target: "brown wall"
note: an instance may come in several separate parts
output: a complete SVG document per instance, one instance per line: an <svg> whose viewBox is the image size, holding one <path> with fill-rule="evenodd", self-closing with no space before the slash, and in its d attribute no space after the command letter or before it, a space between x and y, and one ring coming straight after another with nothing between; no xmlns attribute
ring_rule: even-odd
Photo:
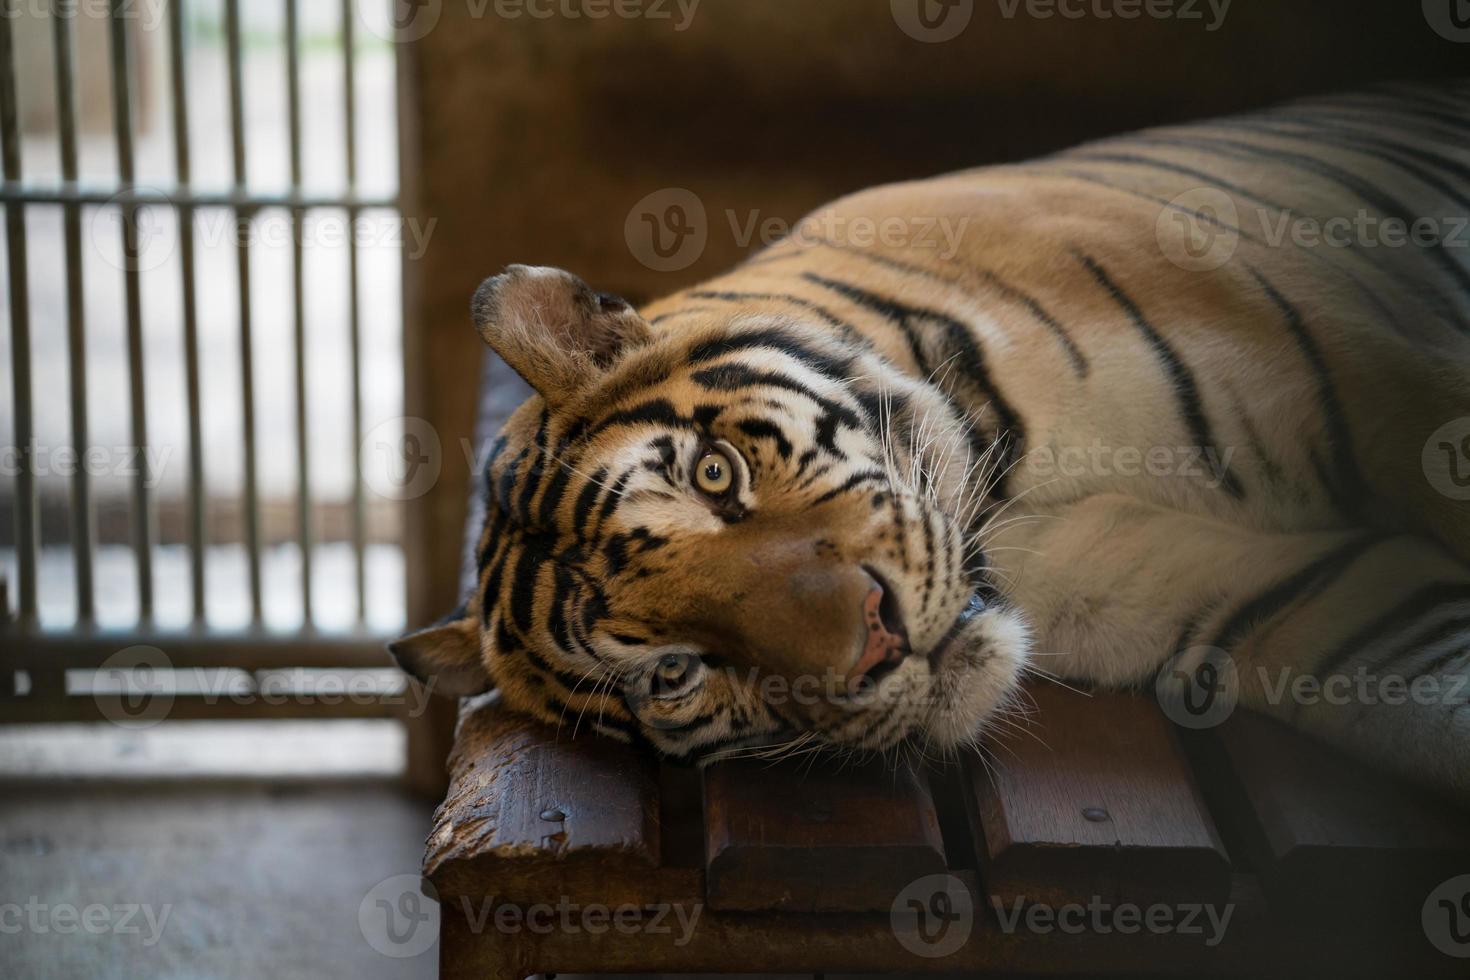
<svg viewBox="0 0 1470 980"><path fill-rule="evenodd" d="M1257 105L1297 93L1332 90L1361 81L1470 71L1470 47L1437 36L1415 0L1356 4L1335 0L1235 0L1217 31L1207 0L1195 4L1205 20L1040 19L1003 16L1001 0L974 0L972 19L958 39L922 44L899 30L888 0L702 0L682 33L671 20L501 17L493 0L443 0L434 29L400 50L403 81L404 196L409 215L438 222L425 257L406 268L410 411L436 424L445 447L443 475L433 492L410 507L410 616L421 621L453 603L468 470L456 439L470 432L480 358L467 315L468 296L480 279L513 261L560 265L638 301L725 268L745 253L729 230L724 211L792 219L839 193L877 182L1035 154L1095 135ZM668 273L646 267L623 235L630 209L645 195L672 186L695 193L708 215L708 244L692 266Z"/></svg>

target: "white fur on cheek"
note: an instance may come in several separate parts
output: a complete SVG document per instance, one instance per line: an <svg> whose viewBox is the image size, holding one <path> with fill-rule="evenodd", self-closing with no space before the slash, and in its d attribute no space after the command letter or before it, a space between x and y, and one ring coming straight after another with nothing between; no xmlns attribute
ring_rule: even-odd
<svg viewBox="0 0 1470 980"><path fill-rule="evenodd" d="M985 723L997 710L1004 710L1018 690L1021 675L1029 657L1032 642L1029 628L1018 614L1008 610L987 612L976 621L982 627L967 648L953 651L932 681L935 688L931 693L933 708L925 726L930 738L942 748L960 748L974 743L981 733Z"/></svg>

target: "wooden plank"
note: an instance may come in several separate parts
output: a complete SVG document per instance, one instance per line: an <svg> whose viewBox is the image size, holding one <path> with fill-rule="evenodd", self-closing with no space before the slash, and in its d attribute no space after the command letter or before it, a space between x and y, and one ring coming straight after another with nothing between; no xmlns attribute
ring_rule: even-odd
<svg viewBox="0 0 1470 980"><path fill-rule="evenodd" d="M1377 929L1399 929L1413 937L1421 932L1420 916L1430 891L1450 878L1470 873L1470 814L1373 770L1266 717L1240 711L1213 733L1215 770L1225 780L1230 812L1240 823L1247 854L1277 912L1372 924Z"/></svg>
<svg viewBox="0 0 1470 980"><path fill-rule="evenodd" d="M668 916L669 932L562 930L508 933L475 929L463 916L444 914L440 936L440 977L446 980L515 980L544 971L617 974L850 974L944 975L956 977L1195 978L1278 980L1412 977L1416 980L1464 978L1464 961L1394 947L1366 934L1323 934L1283 921L1278 928L1232 923L1217 945L1207 945L1199 935L1144 930L1134 933L1068 929L1002 931L989 921L976 921L968 940L948 956L935 956L927 947L904 941L892 930L887 912L807 915L778 912L726 912L704 908L697 917L687 908L684 919ZM972 873L960 871L955 876L971 891L973 909L982 906Z"/></svg>
<svg viewBox="0 0 1470 980"><path fill-rule="evenodd" d="M438 889L441 901L463 896L478 901L493 896L496 903L535 904L574 895L610 905L648 900L649 871L657 866L660 847L657 765L651 757L619 743L596 737L573 739L567 734L503 709L494 695L465 702L450 759L450 791L436 813L426 848L424 871Z"/></svg>
<svg viewBox="0 0 1470 980"><path fill-rule="evenodd" d="M727 910L840 911L888 910L899 892L914 879L946 870L945 854L937 817L925 778L902 767L894 770L879 762L842 766L793 760L775 764L754 760L741 760L712 765L704 774L707 894L711 908Z"/></svg>
<svg viewBox="0 0 1470 980"><path fill-rule="evenodd" d="M1113 905L1224 901L1230 890L1230 863L1174 735L1152 701L1126 694L1078 694L1054 685L1036 685L1030 692L1040 710L1029 732L994 746L995 762L988 772L977 763L971 773L982 876L988 895L1003 903L1086 904L1094 898Z"/></svg>

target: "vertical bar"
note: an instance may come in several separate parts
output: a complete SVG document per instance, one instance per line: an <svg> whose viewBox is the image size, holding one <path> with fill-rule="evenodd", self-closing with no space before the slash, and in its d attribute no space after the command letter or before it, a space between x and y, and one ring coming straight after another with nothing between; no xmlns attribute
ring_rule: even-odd
<svg viewBox="0 0 1470 980"><path fill-rule="evenodd" d="M66 272L69 373L72 443L77 452L86 452L89 447L88 399L81 240L81 206L70 202L63 207ZM72 23L76 15L76 0L55 0L52 11L60 163L63 181L74 186L78 176L78 158L74 53ZM72 538L77 599L77 624L83 629L95 623L93 572L94 539L88 468L76 466L72 481Z"/></svg>
<svg viewBox="0 0 1470 980"><path fill-rule="evenodd" d="M37 614L37 550L39 526L33 468L33 435L27 255L23 206L12 201L5 206L8 281L12 335L13 387L16 444L21 454L16 479L16 538L19 584L19 622L23 627L35 625ZM7 183L21 181L21 165L12 23L19 12L16 0L5 0L0 13L0 168Z"/></svg>
<svg viewBox="0 0 1470 980"><path fill-rule="evenodd" d="M298 536L301 560L301 590L304 627L310 628L313 621L312 594L311 510L307 405L303 251L304 209L294 206L291 211L292 231L293 313L295 362L297 467L298 471ZM292 193L300 194L302 182L300 99L300 50L297 0L285 0L287 63L289 152Z"/></svg>
<svg viewBox="0 0 1470 980"><path fill-rule="evenodd" d="M192 618L195 625L203 625L206 616L204 554L205 540L204 481L203 470L195 267L194 207L182 203L177 209L182 267L181 292L189 449L190 551ZM186 93L187 59L183 10L184 0L169 0L169 35L176 183L186 197L192 190L187 97Z"/></svg>
<svg viewBox="0 0 1470 980"><path fill-rule="evenodd" d="M244 522L251 604L251 624L258 627L262 620L262 600L253 377L253 352L251 319L249 238L253 212L244 207L237 207L237 272L239 300L244 456ZM234 188L242 197L246 192L246 156L245 152L242 55L238 0L226 0L226 12L233 174Z"/></svg>
<svg viewBox="0 0 1470 980"><path fill-rule="evenodd" d="M148 626L153 617L152 528L146 447L148 443L145 397L138 231L137 221L140 207L125 203L122 207L122 230L132 443L138 456L133 489L134 544L139 588L139 625ZM127 30L128 6L132 0L113 0L110 21L115 127L119 180L122 188L131 189L135 180L130 73Z"/></svg>
<svg viewBox="0 0 1470 980"><path fill-rule="evenodd" d="M362 450L361 338L360 331L358 247L355 232L348 235L350 364L351 376L351 413L353 460L352 537L355 564L356 618L359 625L364 623L366 606L365 555L365 509ZM357 187L355 68L355 0L342 0L342 32L343 42L346 186L349 197L355 196ZM362 212L355 207L348 207L349 231L353 232Z"/></svg>

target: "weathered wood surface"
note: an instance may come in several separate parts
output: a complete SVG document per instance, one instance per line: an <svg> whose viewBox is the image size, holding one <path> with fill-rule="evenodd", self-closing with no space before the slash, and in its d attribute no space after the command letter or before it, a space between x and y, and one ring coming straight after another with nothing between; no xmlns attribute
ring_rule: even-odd
<svg viewBox="0 0 1470 980"><path fill-rule="evenodd" d="M599 895L604 902L641 901L647 896L648 874L659 865L660 843L657 763L647 755L605 739L575 738L502 709L493 695L464 705L450 761L451 790L436 812L423 867L442 896L496 896L499 901L551 902L566 894Z"/></svg>
<svg viewBox="0 0 1470 980"><path fill-rule="evenodd" d="M1396 925L1411 931L1418 923L1422 904L1432 889L1452 876L1470 874L1470 814L1374 771L1267 718L1240 711L1215 732L1218 770L1211 775L1226 782L1220 803L1239 824L1247 858L1262 881L1275 915L1296 920L1303 918L1369 920L1376 925Z"/></svg>
<svg viewBox="0 0 1470 980"><path fill-rule="evenodd" d="M1028 730L994 746L991 766L971 765L982 872L988 893L1005 902L1086 903L1095 896L1105 901L1139 903L1222 900L1229 894L1229 862L1176 738L1152 700L1125 694L1079 694L1048 683L1030 688L1038 710Z"/></svg>
<svg viewBox="0 0 1470 980"><path fill-rule="evenodd" d="M747 760L716 764L704 773L708 900L716 910L887 911L900 891L916 878L946 870L945 851L934 805L924 776L902 768L895 770L879 762L841 767L814 765L807 759L777 763Z"/></svg>

